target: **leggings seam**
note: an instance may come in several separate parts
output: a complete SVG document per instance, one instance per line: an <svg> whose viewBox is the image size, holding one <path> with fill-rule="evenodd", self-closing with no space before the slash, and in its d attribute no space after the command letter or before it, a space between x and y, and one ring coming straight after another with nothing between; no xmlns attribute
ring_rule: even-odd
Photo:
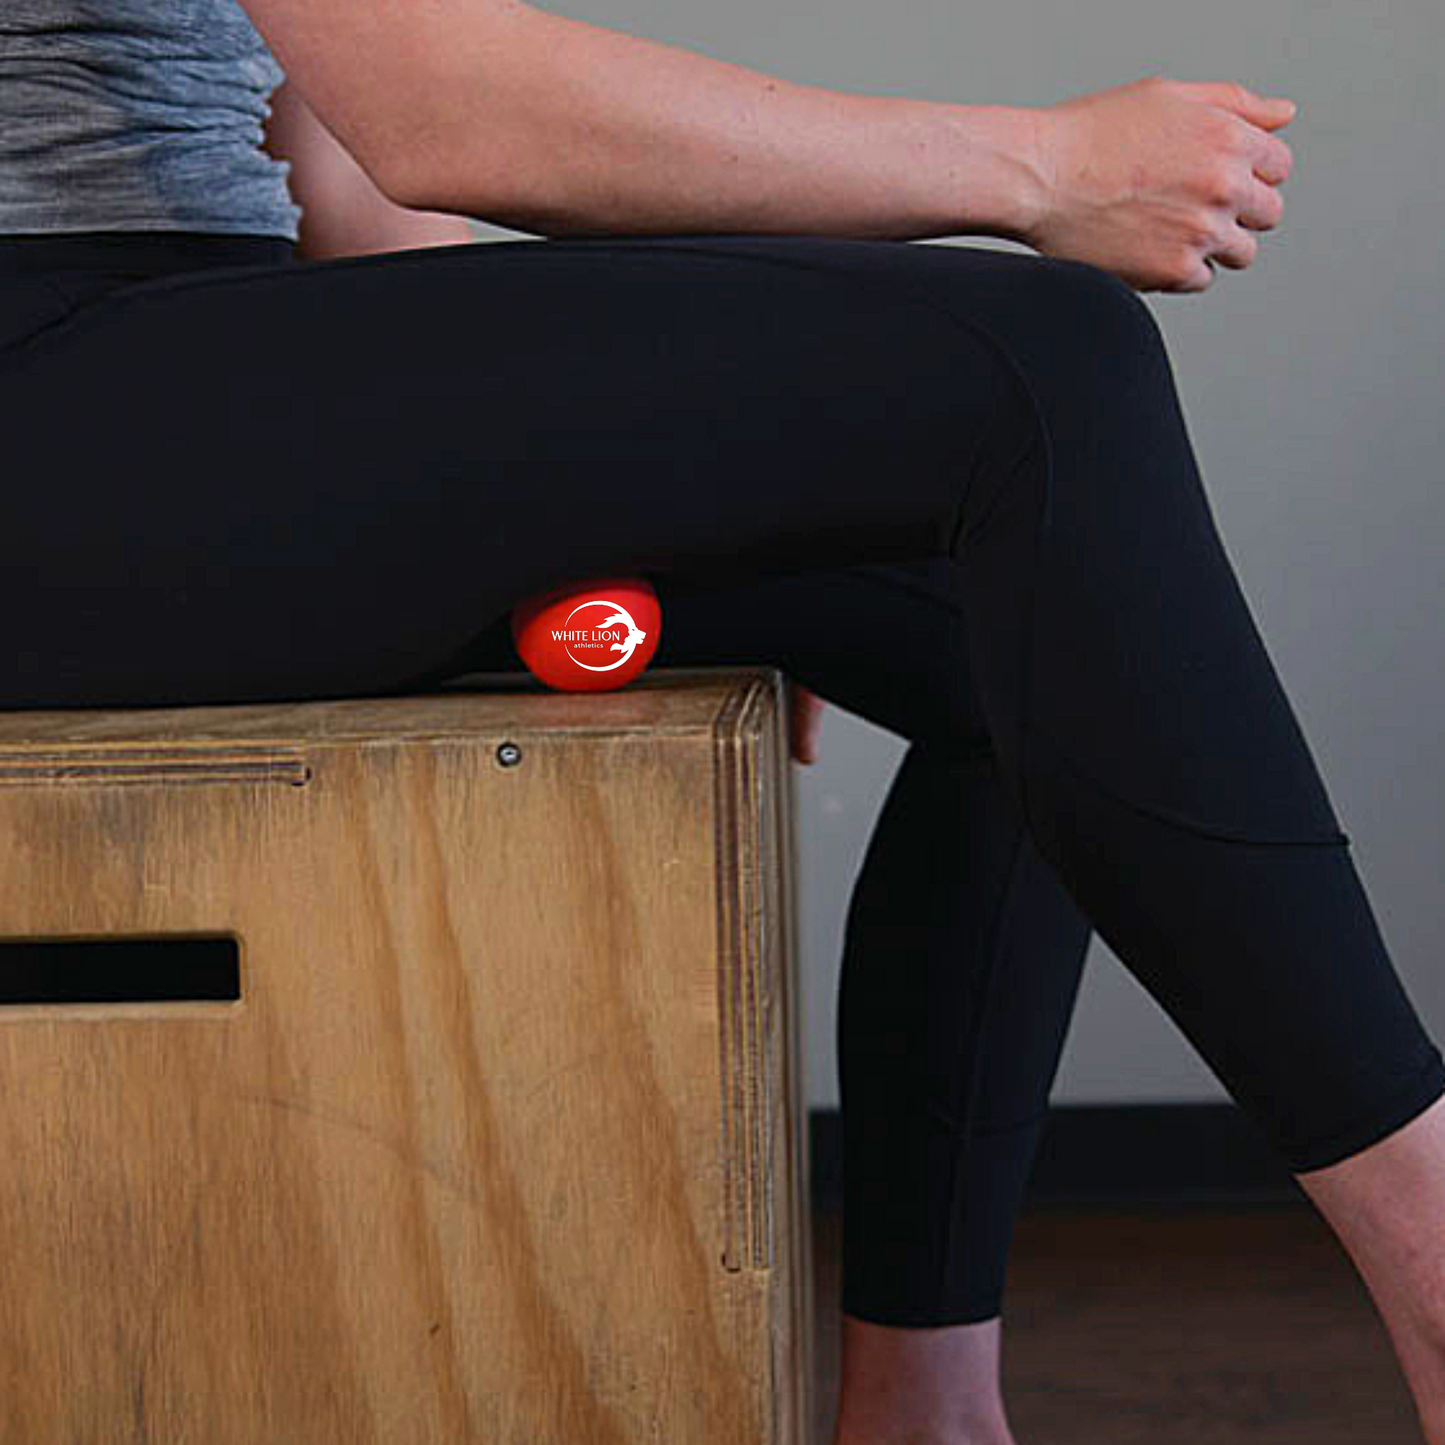
<svg viewBox="0 0 1445 1445"><path fill-rule="evenodd" d="M1064 765L1072 772L1115 801L1137 813L1164 823L1180 831L1204 838L1245 845L1303 847L1310 846L1330 847L1351 846L1351 840L1344 832L1337 832L1321 837L1293 838L1269 838L1240 834L1227 829L1203 826L1188 820L1172 810L1154 805L1143 805L1125 797L1083 768L1050 731L1043 731L1042 735Z"/></svg>
<svg viewBox="0 0 1445 1445"><path fill-rule="evenodd" d="M1005 1124L977 1128L972 1132L978 1137L988 1137L1022 1130L1034 1127L1047 1118L1050 1111L1047 1107L1023 1119Z"/></svg>
<svg viewBox="0 0 1445 1445"><path fill-rule="evenodd" d="M906 577L901 577L889 572L875 570L875 566L885 566L889 564L857 564L841 569L870 583L891 588L940 607L960 618L965 618L967 614L951 597L935 588L926 587Z"/></svg>
<svg viewBox="0 0 1445 1445"><path fill-rule="evenodd" d="M946 1285L951 1278L956 1232L956 1218L960 1158L967 1159L973 1115L977 1106L979 1085L997 993L999 961L1012 919L1012 904L1019 885L1027 830L1021 827L1016 832L1003 900L989 946L988 965L976 1037L976 1045L969 1075L969 1105L960 1133L955 1133L947 1195L942 1208L945 1232L940 1284ZM956 1105L952 1112L957 1118L958 1112Z"/></svg>
<svg viewBox="0 0 1445 1445"><path fill-rule="evenodd" d="M969 1125L962 1128L949 1127L948 1132L949 1137L955 1140L970 1138L990 1138L1035 1127L1048 1116L1048 1108L1023 1119L1003 1124L979 1127Z"/></svg>
<svg viewBox="0 0 1445 1445"><path fill-rule="evenodd" d="M1000 469L1006 480L998 487L982 514L974 519L967 539L962 536L964 521L964 508L960 508L960 513L950 534L949 549L950 558L956 558L959 545L966 540L971 541L984 533L996 509L1010 490L1010 485L1036 448L1039 440L1038 434L1030 436L1021 450L1007 465Z"/></svg>

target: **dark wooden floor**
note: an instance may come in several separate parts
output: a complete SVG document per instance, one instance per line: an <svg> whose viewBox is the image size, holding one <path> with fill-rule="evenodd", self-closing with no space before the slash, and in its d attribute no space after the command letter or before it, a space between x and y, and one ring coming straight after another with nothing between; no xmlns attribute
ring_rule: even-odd
<svg viewBox="0 0 1445 1445"><path fill-rule="evenodd" d="M1051 1207L1024 1212L1017 1226L1003 1313L1002 1366L1004 1399L1018 1445L1381 1445L1421 1445L1413 1405L1374 1305L1345 1253L1316 1211L1306 1204L1126 1211ZM840 1215L826 1211L813 1216L818 1358L817 1445L830 1441L837 1397Z"/></svg>

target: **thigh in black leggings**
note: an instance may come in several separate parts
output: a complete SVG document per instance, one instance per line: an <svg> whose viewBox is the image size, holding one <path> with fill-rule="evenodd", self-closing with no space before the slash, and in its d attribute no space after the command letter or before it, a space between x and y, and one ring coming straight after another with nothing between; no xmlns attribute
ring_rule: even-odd
<svg viewBox="0 0 1445 1445"><path fill-rule="evenodd" d="M649 575L664 599L657 665L772 660L821 694L911 740L873 835L850 907L838 1036L845 1128L844 1309L876 1322L930 1326L998 1313L1004 1256L1092 926L1109 942L1297 1172L1334 1162L1393 1132L1445 1092L1445 1064L1399 983L1316 766L1226 557L1193 457L1163 341L1147 305L1122 282L1084 264L965 247L808 237L680 236L487 243L310 264L205 264L144 279L0 240L0 410L10 461L6 615L27 618L0 691L0 707L58 708L317 698L407 691L505 655L505 612L531 592L605 572Z"/></svg>

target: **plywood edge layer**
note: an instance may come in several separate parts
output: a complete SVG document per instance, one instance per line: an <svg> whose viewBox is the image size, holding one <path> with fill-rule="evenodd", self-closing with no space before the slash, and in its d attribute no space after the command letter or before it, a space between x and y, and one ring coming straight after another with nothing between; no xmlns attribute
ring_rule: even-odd
<svg viewBox="0 0 1445 1445"><path fill-rule="evenodd" d="M767 961L762 939L761 852L760 736L775 702L776 679L768 674L741 683L724 701L714 726L718 927L721 1108L720 1150L724 1194L725 1268L768 1270L774 1265L774 1206L771 1170L773 1115L777 1086L766 1031Z"/></svg>

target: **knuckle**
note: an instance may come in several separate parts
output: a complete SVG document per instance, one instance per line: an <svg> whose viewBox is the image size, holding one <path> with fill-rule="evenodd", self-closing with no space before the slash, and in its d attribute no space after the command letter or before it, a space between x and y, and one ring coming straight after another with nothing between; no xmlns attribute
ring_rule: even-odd
<svg viewBox="0 0 1445 1445"><path fill-rule="evenodd" d="M1238 115L1228 112L1220 112L1217 117L1218 122L1215 133L1219 150L1232 157L1247 157L1253 154L1256 148L1257 134L1256 129Z"/></svg>
<svg viewBox="0 0 1445 1445"><path fill-rule="evenodd" d="M1181 227L1184 249L1196 255L1206 250L1218 241L1220 225L1216 210L1200 210Z"/></svg>
<svg viewBox="0 0 1445 1445"><path fill-rule="evenodd" d="M1212 167L1206 175L1204 192L1206 201L1213 206L1227 207L1235 203L1239 198L1239 184L1236 169L1230 164L1219 164Z"/></svg>

